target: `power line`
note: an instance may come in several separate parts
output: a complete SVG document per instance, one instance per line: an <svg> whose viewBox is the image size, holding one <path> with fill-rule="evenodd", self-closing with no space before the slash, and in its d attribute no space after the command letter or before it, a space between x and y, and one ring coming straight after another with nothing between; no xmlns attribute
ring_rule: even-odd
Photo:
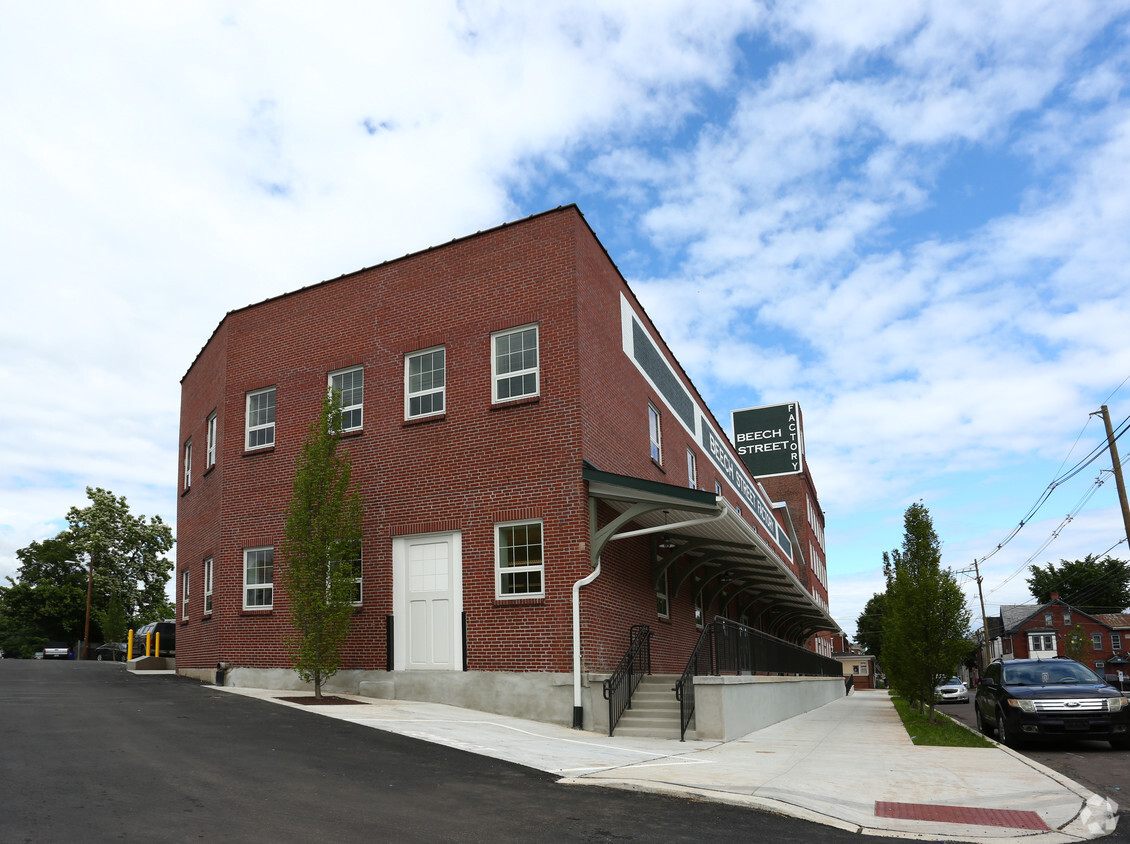
<svg viewBox="0 0 1130 844"><path fill-rule="evenodd" d="M982 563L996 554L1012 540L1034 517L1039 510L1047 501L1056 488L1077 475L1084 469L1100 457L1109 448L1109 443L1104 441L1101 445L1096 446L1085 458L1051 482L1015 528L990 552L976 561ZM1117 432L1113 438L1117 440L1130 429L1130 416L1119 424ZM1005 584L1016 575L1019 571L1007 578ZM1004 583L992 590L1001 588ZM1040 550L1046 547L1047 542Z"/></svg>

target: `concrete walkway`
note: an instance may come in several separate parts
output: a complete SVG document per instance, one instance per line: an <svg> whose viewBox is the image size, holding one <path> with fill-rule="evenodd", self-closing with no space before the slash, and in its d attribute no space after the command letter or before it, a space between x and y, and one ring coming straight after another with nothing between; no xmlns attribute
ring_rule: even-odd
<svg viewBox="0 0 1130 844"><path fill-rule="evenodd" d="M886 692L857 692L817 709L727 743L615 737L431 703L374 699L334 693L358 704L315 706L287 703L278 698L305 694L301 692L223 687L227 691L520 764L557 775L563 783L653 791L748 806L866 834L926 840L1055 844L1090 839L1112 833L1117 821L1117 805L1057 773L1002 746L989 749L918 747L911 742Z"/></svg>

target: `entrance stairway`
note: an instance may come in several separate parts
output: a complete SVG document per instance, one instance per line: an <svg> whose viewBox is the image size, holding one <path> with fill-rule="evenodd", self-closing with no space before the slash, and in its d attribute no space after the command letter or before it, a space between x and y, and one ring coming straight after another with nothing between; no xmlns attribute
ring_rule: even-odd
<svg viewBox="0 0 1130 844"><path fill-rule="evenodd" d="M615 736L629 736L680 739L680 706L673 689L680 676L673 674L644 675L632 697L631 708L625 710L613 732ZM687 740L695 739L693 716L686 735Z"/></svg>

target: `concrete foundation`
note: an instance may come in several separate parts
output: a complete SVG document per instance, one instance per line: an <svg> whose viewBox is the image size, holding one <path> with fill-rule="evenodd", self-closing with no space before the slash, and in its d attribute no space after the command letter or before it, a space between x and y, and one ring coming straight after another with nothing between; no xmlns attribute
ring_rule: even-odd
<svg viewBox="0 0 1130 844"><path fill-rule="evenodd" d="M478 672L376 671L342 670L323 684L323 691L357 694L383 699L428 701L572 727L573 707L572 674L532 672ZM302 682L294 670L233 667L227 671L226 686L305 691L312 691L312 685ZM601 679L585 678L582 682L584 729L607 730L607 713L600 683ZM214 670L199 669L192 672L214 676Z"/></svg>
<svg viewBox="0 0 1130 844"><path fill-rule="evenodd" d="M696 737L700 739L729 741L784 720L820 707L845 695L845 685L842 677L819 678L817 677L740 676L695 676L695 715Z"/></svg>
<svg viewBox="0 0 1130 844"><path fill-rule="evenodd" d="M568 673L384 671L342 670L323 685L324 692L356 694L381 699L431 702L571 727L573 714L573 677ZM817 708L845 695L843 678L748 676L700 676L695 678L695 734L698 739L728 741ZM304 683L292 669L228 668L225 683L236 687L302 691L312 691L312 684ZM602 696L602 681L607 675L586 675L582 682L583 729L606 733L608 722L607 703ZM179 673L214 683L216 669L184 669Z"/></svg>

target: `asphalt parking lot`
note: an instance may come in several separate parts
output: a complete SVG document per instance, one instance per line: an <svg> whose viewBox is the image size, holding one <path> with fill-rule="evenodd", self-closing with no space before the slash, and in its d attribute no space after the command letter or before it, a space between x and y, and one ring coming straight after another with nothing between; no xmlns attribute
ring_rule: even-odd
<svg viewBox="0 0 1130 844"><path fill-rule="evenodd" d="M620 790L560 785L550 774L460 750L248 698L175 676L138 676L111 662L0 660L0 842L119 841L180 842L214 839L246 842L439 841L748 841L755 829L760 840L790 842L858 842L853 833L736 806Z"/></svg>

